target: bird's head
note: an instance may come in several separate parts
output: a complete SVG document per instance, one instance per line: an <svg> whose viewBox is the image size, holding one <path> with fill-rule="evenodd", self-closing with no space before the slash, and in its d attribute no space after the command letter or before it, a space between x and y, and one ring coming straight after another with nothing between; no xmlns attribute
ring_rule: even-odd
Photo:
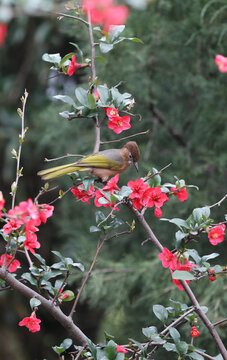
<svg viewBox="0 0 227 360"><path fill-rule="evenodd" d="M138 163L140 156L140 151L138 146L136 142L132 141L129 141L131 142L128 142L124 145L123 149L126 149L125 152L126 153L128 158L128 162L131 166L133 163L135 167L138 172Z"/></svg>

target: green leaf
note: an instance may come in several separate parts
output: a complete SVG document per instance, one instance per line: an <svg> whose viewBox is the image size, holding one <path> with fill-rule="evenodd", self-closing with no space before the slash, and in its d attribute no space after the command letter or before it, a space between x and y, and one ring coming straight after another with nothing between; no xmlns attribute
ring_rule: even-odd
<svg viewBox="0 0 227 360"><path fill-rule="evenodd" d="M213 259L219 256L221 254L215 253L210 253L212 254L202 256L201 260L203 261L201 262L206 262L208 260Z"/></svg>
<svg viewBox="0 0 227 360"><path fill-rule="evenodd" d="M21 277L26 280L32 285L37 285L37 280L29 273L23 273Z"/></svg>
<svg viewBox="0 0 227 360"><path fill-rule="evenodd" d="M103 53L107 53L113 49L114 45L113 44L103 43L105 42L100 42L99 47L100 47L100 51Z"/></svg>
<svg viewBox="0 0 227 360"><path fill-rule="evenodd" d="M216 274L217 273L218 273L222 271L223 270L222 266L218 265L215 265L213 268Z"/></svg>
<svg viewBox="0 0 227 360"><path fill-rule="evenodd" d="M96 219L96 223L98 223L104 220L105 220L106 216L105 215L102 211L96 211L95 213Z"/></svg>
<svg viewBox="0 0 227 360"><path fill-rule="evenodd" d="M173 351L177 352L176 347L176 345L171 343L167 343L162 346L168 351Z"/></svg>
<svg viewBox="0 0 227 360"><path fill-rule="evenodd" d="M188 354L189 358L190 358L194 360L204 360L204 357L199 354L195 352L191 352Z"/></svg>
<svg viewBox="0 0 227 360"><path fill-rule="evenodd" d="M77 107L73 99L70 97L66 95L56 95L52 97L58 100L62 100L61 101L66 103L76 108Z"/></svg>
<svg viewBox="0 0 227 360"><path fill-rule="evenodd" d="M195 276L190 273L191 272L185 271L183 271L175 270L172 275L173 280L174 279L183 280L192 280L196 279L193 277Z"/></svg>
<svg viewBox="0 0 227 360"><path fill-rule="evenodd" d="M179 355L182 355L187 354L188 348L188 344L186 342L182 341L175 343L176 347L176 349Z"/></svg>
<svg viewBox="0 0 227 360"><path fill-rule="evenodd" d="M105 349L107 356L108 359L111 360L115 360L115 359L117 355L116 347L116 343L112 340L110 340L107 345Z"/></svg>
<svg viewBox="0 0 227 360"><path fill-rule="evenodd" d="M109 341L109 340L113 340L114 338L114 336L110 334L105 331L104 332L105 339Z"/></svg>
<svg viewBox="0 0 227 360"><path fill-rule="evenodd" d="M168 318L168 313L164 306L160 305L159 306L158 304L153 306L153 311L155 315L158 319L164 323L165 323L165 322Z"/></svg>
<svg viewBox="0 0 227 360"><path fill-rule="evenodd" d="M111 44L124 30L125 29L125 25L115 25L111 30L110 39Z"/></svg>
<svg viewBox="0 0 227 360"><path fill-rule="evenodd" d="M173 327L171 327L169 331L170 333L170 335L174 341L175 344L179 343L180 339L180 334L177 329L176 329Z"/></svg>
<svg viewBox="0 0 227 360"><path fill-rule="evenodd" d="M122 186L121 190L119 191L118 195L121 196L122 199L129 196L132 192L132 189L130 187L126 186Z"/></svg>
<svg viewBox="0 0 227 360"><path fill-rule="evenodd" d="M95 226L91 226L90 229L90 231L91 233L96 232L100 232L101 230L101 229Z"/></svg>
<svg viewBox="0 0 227 360"><path fill-rule="evenodd" d="M30 306L32 310L37 307L41 304L41 301L36 298L31 298L30 301Z"/></svg>
<svg viewBox="0 0 227 360"><path fill-rule="evenodd" d="M99 61L103 63L104 64L108 63L107 62L107 60L101 56L96 56L95 59L97 61Z"/></svg>
<svg viewBox="0 0 227 360"><path fill-rule="evenodd" d="M45 53L44 55L43 53L42 60L44 61L56 64L58 64L60 68L61 57L59 53L51 54Z"/></svg>
<svg viewBox="0 0 227 360"><path fill-rule="evenodd" d="M169 219L165 218L161 218L160 220L165 221L167 221L176 225L181 229L182 227L187 229L191 229L190 228L185 220L178 218Z"/></svg>
<svg viewBox="0 0 227 360"><path fill-rule="evenodd" d="M139 342L131 338L129 338L129 342L130 341L136 345L137 345L140 350L144 351L145 348L142 343Z"/></svg>
<svg viewBox="0 0 227 360"><path fill-rule="evenodd" d="M97 359L97 349L92 341L88 338L87 337L87 341L89 349L94 359L95 360Z"/></svg>
<svg viewBox="0 0 227 360"><path fill-rule="evenodd" d="M109 91L109 90L106 86L102 85L98 85L97 88L97 90L99 94L101 103L104 105L108 105L108 100L110 96Z"/></svg>
<svg viewBox="0 0 227 360"><path fill-rule="evenodd" d="M154 326L149 326L151 327L143 328L142 327L142 332L145 336L146 337L149 339L152 339L153 337L158 335L157 328Z"/></svg>
<svg viewBox="0 0 227 360"><path fill-rule="evenodd" d="M65 350L68 349L72 344L72 340L73 339L68 338L64 339L64 341L59 345L62 346Z"/></svg>
<svg viewBox="0 0 227 360"><path fill-rule="evenodd" d="M81 58L82 63L83 61L83 52L80 48L76 43L70 42L70 44L74 46L77 50Z"/></svg>
<svg viewBox="0 0 227 360"><path fill-rule="evenodd" d="M71 59L72 56L76 54L73 53L70 53L66 55L61 59L59 66L60 65L61 68L62 66L67 60Z"/></svg>
<svg viewBox="0 0 227 360"><path fill-rule="evenodd" d="M96 105L96 102L94 96L91 94L89 93L87 94L89 107L91 109L95 109Z"/></svg>
<svg viewBox="0 0 227 360"><path fill-rule="evenodd" d="M33 255L40 261L40 264L41 262L44 266L46 263L46 262L44 258L39 254L36 253L36 254Z"/></svg>
<svg viewBox="0 0 227 360"><path fill-rule="evenodd" d="M76 96L79 102L86 107L89 108L88 97L88 93L85 89L81 88L76 88L75 93Z"/></svg>
<svg viewBox="0 0 227 360"><path fill-rule="evenodd" d="M117 228L125 223L124 222L122 219L115 217L110 223L111 227L115 229L116 228Z"/></svg>

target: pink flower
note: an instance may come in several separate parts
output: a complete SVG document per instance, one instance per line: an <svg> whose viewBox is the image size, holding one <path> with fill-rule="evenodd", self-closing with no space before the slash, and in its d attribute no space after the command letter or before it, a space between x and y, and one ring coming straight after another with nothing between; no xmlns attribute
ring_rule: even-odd
<svg viewBox="0 0 227 360"><path fill-rule="evenodd" d="M20 228L23 223L21 220L17 220L12 218L8 223L3 226L3 233L6 235L10 234L11 232L16 230Z"/></svg>
<svg viewBox="0 0 227 360"><path fill-rule="evenodd" d="M210 229L208 233L208 236L209 240L212 245L216 245L224 240L225 230L225 226L224 224L220 224L220 225L215 226Z"/></svg>
<svg viewBox="0 0 227 360"><path fill-rule="evenodd" d="M191 336L194 337L198 337L200 334L199 330L194 326L191 328Z"/></svg>
<svg viewBox="0 0 227 360"><path fill-rule="evenodd" d="M82 67L85 67L89 65L85 63L84 64L80 64L76 63L76 56L74 55L72 55L72 59L69 65L67 73L70 77L71 76L76 72L76 70Z"/></svg>
<svg viewBox="0 0 227 360"><path fill-rule="evenodd" d="M100 96L97 89L95 89L94 94L95 101L98 101L100 97Z"/></svg>
<svg viewBox="0 0 227 360"><path fill-rule="evenodd" d="M34 249L36 249L40 248L40 244L37 240L37 235L31 232L27 231L26 234L26 241L25 239L24 245L25 249L29 250L32 254L36 254L35 253Z"/></svg>
<svg viewBox="0 0 227 360"><path fill-rule="evenodd" d="M119 115L118 112L118 110L116 108L110 107L106 109L106 113L109 119L110 120L115 117Z"/></svg>
<svg viewBox="0 0 227 360"><path fill-rule="evenodd" d="M161 208L155 207L154 214L155 216L159 218L160 217L162 216L162 212Z"/></svg>
<svg viewBox="0 0 227 360"><path fill-rule="evenodd" d="M221 55L216 55L215 60L214 60L216 64L217 65L220 72L225 73L227 72L227 57L225 57Z"/></svg>
<svg viewBox="0 0 227 360"><path fill-rule="evenodd" d="M118 174L116 175L110 179L106 185L101 189L104 191L110 191L111 194L113 194L115 189L116 190L120 191L119 190L121 189L117 186L117 182L119 181L119 174Z"/></svg>
<svg viewBox="0 0 227 360"><path fill-rule="evenodd" d="M131 128L130 121L130 117L128 116L119 117L121 116L114 116L116 117L111 117L111 119L108 124L108 127L113 130L116 134L118 134L125 130L127 130Z"/></svg>
<svg viewBox="0 0 227 360"><path fill-rule="evenodd" d="M35 332L40 331L40 325L39 325L41 321L40 319L36 318L36 316L35 312L32 312L31 316L29 317L24 318L23 320L19 322L19 326L26 326L29 330L31 332Z"/></svg>
<svg viewBox="0 0 227 360"><path fill-rule="evenodd" d="M65 293L60 296L59 297L60 300L64 300L68 298L70 295L67 293Z"/></svg>
<svg viewBox="0 0 227 360"><path fill-rule="evenodd" d="M0 220L2 216L2 214L1 210L3 209L5 204L5 200L1 191L0 192Z"/></svg>
<svg viewBox="0 0 227 360"><path fill-rule="evenodd" d="M14 259L10 265L8 269L9 272L15 272L20 265L20 262L18 260ZM7 267L8 263L9 264L13 257L12 256L7 254L6 259L5 266ZM3 266L5 257L5 254L3 254L0 259L0 266Z"/></svg>
<svg viewBox="0 0 227 360"><path fill-rule="evenodd" d="M39 212L39 217L41 222L46 223L47 219L48 218L52 216L53 215L54 207L54 206L49 205L45 204L41 204L38 206Z"/></svg>
<svg viewBox="0 0 227 360"><path fill-rule="evenodd" d="M116 349L117 352L125 353L129 352L123 347L118 345L117 344Z"/></svg>
<svg viewBox="0 0 227 360"><path fill-rule="evenodd" d="M161 188L157 187L152 187L154 188L148 188L145 192L143 196L143 205L146 205L147 207L151 207L155 206L159 208L163 205L163 203L168 201L169 200L166 194L164 193L162 193Z"/></svg>
<svg viewBox="0 0 227 360"><path fill-rule="evenodd" d="M175 256L167 249L169 248L163 248L163 252L158 255L159 258L162 262L163 267L166 268L170 268L172 270L176 269L176 266L177 262Z"/></svg>
<svg viewBox="0 0 227 360"><path fill-rule="evenodd" d="M0 23L0 47L2 46L5 40L7 33L7 25L4 23Z"/></svg>
<svg viewBox="0 0 227 360"><path fill-rule="evenodd" d="M82 0L82 6L83 10L86 14L90 13L91 23L95 25L102 24L104 31L109 32L111 25L121 25L125 23L129 14L129 10L127 6L123 5L114 5L112 0Z"/></svg>
<svg viewBox="0 0 227 360"><path fill-rule="evenodd" d="M90 198L94 197L95 195L94 185L93 185L89 188L88 192L80 188L83 187L85 186L82 184L78 186L80 187L79 189L78 187L74 187L71 191L74 195L77 200L81 200L83 202L89 203Z"/></svg>
<svg viewBox="0 0 227 360"><path fill-rule="evenodd" d="M188 199L188 195L186 189L186 188L179 189L178 187L171 187L171 191L172 191L174 196L176 197L182 202Z"/></svg>

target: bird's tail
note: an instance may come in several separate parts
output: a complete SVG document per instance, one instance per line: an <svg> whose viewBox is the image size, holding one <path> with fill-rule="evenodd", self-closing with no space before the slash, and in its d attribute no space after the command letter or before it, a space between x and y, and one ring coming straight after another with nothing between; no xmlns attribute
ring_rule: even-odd
<svg viewBox="0 0 227 360"><path fill-rule="evenodd" d="M53 178L62 176L76 171L89 171L89 169L84 167L74 165L76 164L74 163L71 164L63 165L51 168L44 170L39 171L38 174L38 175L42 177L43 180L48 180Z"/></svg>

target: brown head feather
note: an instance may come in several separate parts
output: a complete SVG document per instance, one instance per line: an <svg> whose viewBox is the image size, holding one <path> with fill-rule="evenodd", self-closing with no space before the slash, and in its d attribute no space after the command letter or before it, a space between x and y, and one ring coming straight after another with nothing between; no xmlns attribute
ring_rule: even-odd
<svg viewBox="0 0 227 360"><path fill-rule="evenodd" d="M139 161L140 155L140 151L138 146L136 142L132 141L130 141L125 144L123 148L129 149L128 150L131 154L133 159L133 163L137 163Z"/></svg>

